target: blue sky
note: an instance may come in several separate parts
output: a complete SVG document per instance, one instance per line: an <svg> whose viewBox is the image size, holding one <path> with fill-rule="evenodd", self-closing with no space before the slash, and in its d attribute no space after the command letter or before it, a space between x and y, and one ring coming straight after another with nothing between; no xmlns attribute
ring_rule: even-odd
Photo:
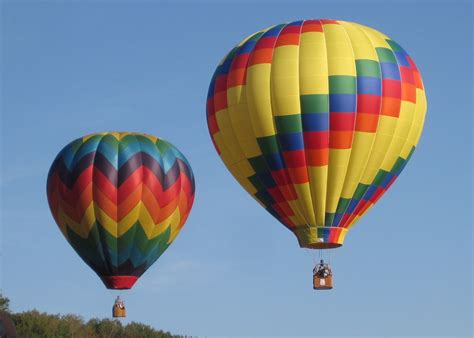
<svg viewBox="0 0 474 338"><path fill-rule="evenodd" d="M123 292L130 313L125 322L134 320L177 333L205 336L470 336L472 332L472 5L468 2L338 2L238 2L221 4L217 2L133 2L53 1L36 3L4 1L2 5L1 200L1 289L11 299L14 312L35 308L52 313L79 313L85 318L109 316L114 293L105 289L97 276L85 265L59 233L47 206L45 187L47 171L57 152L68 142L87 133L110 130L147 132L169 140L187 156L194 170L197 184L195 205L182 234L130 292ZM347 237L343 247L331 253L336 288L329 292L314 292L311 287L312 253L298 248L296 238L253 201L233 179L215 153L206 127L205 104L208 84L214 68L227 51L245 36L270 25L303 18L332 18L362 23L380 30L398 42L410 53L422 72L428 96L428 115L420 145L398 181Z"/></svg>

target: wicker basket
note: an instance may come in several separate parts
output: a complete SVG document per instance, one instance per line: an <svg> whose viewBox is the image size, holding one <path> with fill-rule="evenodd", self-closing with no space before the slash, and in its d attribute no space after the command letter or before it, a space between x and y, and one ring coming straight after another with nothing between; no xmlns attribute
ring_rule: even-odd
<svg viewBox="0 0 474 338"><path fill-rule="evenodd" d="M333 288L332 275L331 275L324 277L319 277L315 275L314 277L313 275L313 288L316 290L326 290L331 289Z"/></svg>
<svg viewBox="0 0 474 338"><path fill-rule="evenodd" d="M116 318L122 317L126 317L126 308L120 306L116 304L113 306L113 317Z"/></svg>

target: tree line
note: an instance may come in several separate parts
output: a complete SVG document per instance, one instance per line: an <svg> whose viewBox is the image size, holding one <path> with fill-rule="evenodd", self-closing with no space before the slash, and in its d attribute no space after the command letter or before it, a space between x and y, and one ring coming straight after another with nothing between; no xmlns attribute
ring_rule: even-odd
<svg viewBox="0 0 474 338"><path fill-rule="evenodd" d="M185 338L185 336L175 335L161 330L157 330L148 325L136 322L132 322L124 326L119 320L93 318L87 321L80 316L72 314L63 315L57 314L49 314L36 310L32 310L19 313L12 312L9 307L9 299L0 294L0 312L6 316L10 317L16 329L18 337L27 338L67 338L71 337L76 338L136 338ZM0 338L7 337L2 331L1 315L0 318Z"/></svg>

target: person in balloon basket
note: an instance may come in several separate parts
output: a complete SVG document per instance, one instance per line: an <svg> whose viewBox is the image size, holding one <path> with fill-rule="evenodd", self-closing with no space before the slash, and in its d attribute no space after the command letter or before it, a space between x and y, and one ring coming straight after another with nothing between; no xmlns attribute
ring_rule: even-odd
<svg viewBox="0 0 474 338"><path fill-rule="evenodd" d="M313 270L313 288L316 289L331 289L332 287L332 272L329 266L330 265L323 262L325 261L321 260L320 259L320 263L316 265L314 269Z"/></svg>
<svg viewBox="0 0 474 338"><path fill-rule="evenodd" d="M123 300L119 297L121 296L117 296L113 308L113 317L126 317L126 309Z"/></svg>

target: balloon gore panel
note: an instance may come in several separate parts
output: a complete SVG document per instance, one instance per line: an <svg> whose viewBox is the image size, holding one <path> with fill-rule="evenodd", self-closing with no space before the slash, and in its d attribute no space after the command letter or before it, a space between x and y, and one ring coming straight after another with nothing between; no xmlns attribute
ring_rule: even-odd
<svg viewBox="0 0 474 338"><path fill-rule="evenodd" d="M47 182L47 193L49 205L54 218L66 239L83 260L100 276L108 288L117 289L131 288L137 279L156 261L172 242L181 230L190 212L194 198L194 178L190 165L183 155L172 145L164 140L150 135L134 133L97 133L80 138L67 145L57 156L50 169Z"/></svg>

